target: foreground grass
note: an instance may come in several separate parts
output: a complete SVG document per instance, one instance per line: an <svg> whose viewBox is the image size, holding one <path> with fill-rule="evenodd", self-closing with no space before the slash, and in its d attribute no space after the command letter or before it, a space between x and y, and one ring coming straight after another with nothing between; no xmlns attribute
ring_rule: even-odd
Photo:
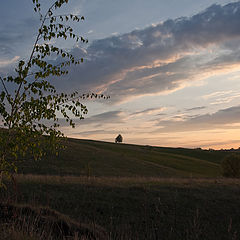
<svg viewBox="0 0 240 240"><path fill-rule="evenodd" d="M95 224L102 226L108 233L109 239L207 239L240 239L240 211L239 206L240 196L239 192L240 186L240 180L226 179L202 179L190 178L186 179L172 178L168 179L164 178L156 178L125 177L121 178L113 177L109 178L105 177L98 177L92 178L68 176L63 177L57 176L25 175L17 175L18 185L18 197L17 202L27 204L38 207L41 206L47 206L71 217L80 223ZM14 197L14 193L10 192L1 194L1 197L10 199Z"/></svg>

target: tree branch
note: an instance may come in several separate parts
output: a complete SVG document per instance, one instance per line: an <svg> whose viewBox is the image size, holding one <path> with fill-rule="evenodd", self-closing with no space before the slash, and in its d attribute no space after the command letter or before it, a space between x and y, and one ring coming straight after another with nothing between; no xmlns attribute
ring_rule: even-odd
<svg viewBox="0 0 240 240"><path fill-rule="evenodd" d="M1 76L0 78L1 82L5 91L8 96L10 95L4 82Z"/></svg>

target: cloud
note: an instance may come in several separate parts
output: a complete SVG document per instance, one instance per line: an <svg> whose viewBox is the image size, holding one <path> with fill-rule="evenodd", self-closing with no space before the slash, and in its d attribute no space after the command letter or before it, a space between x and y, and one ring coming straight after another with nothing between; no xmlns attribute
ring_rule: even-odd
<svg viewBox="0 0 240 240"><path fill-rule="evenodd" d="M212 105L216 105L228 103L236 99L240 98L240 95L238 91L228 90L230 91L219 91L215 92L202 96L202 98L206 100L210 100L211 101L210 104Z"/></svg>
<svg viewBox="0 0 240 240"><path fill-rule="evenodd" d="M240 99L240 93L236 93L230 96L222 97L217 99L213 102L209 103L212 105L220 105L231 102L232 101L235 99Z"/></svg>
<svg viewBox="0 0 240 240"><path fill-rule="evenodd" d="M39 24L39 19L35 18L30 17L32 18L27 18L23 20L14 22L9 21L8 24L2 25L0 31L1 31L0 40L0 52L1 56L4 56L9 57L13 55L19 55L26 56L26 52L28 52L31 45L37 33L36 30L37 29Z"/></svg>
<svg viewBox="0 0 240 240"><path fill-rule="evenodd" d="M14 63L19 60L20 57L18 56L13 57L15 58L9 59L0 59L0 68L1 68Z"/></svg>
<svg viewBox="0 0 240 240"><path fill-rule="evenodd" d="M181 119L183 121L172 121L174 120L165 121L159 120L159 121L156 125L162 127L157 131L160 132L180 132L191 131L210 130L218 128L225 128L223 129L231 128L235 128L234 124L239 123L240 123L240 106L236 106L224 109L223 109L211 114L207 114L201 115L194 117L189 118Z"/></svg>
<svg viewBox="0 0 240 240"><path fill-rule="evenodd" d="M211 99L216 97L220 97L230 94L234 93L233 92L232 90L228 91L221 91L213 92L209 94L202 96L203 99L208 100L206 99Z"/></svg>
<svg viewBox="0 0 240 240"><path fill-rule="evenodd" d="M199 111L198 110L206 109L206 106L202 106L198 107L195 107L186 109L186 111L197 111L195 110Z"/></svg>
<svg viewBox="0 0 240 240"><path fill-rule="evenodd" d="M116 134L116 131L99 130L98 130L91 130L93 131L89 131L75 132L70 135L76 135L85 136L90 137L88 136L93 136L105 134Z"/></svg>
<svg viewBox="0 0 240 240"><path fill-rule="evenodd" d="M161 114L158 112L161 112L165 110L167 108L163 107L159 107L161 108L149 108L142 111L135 112L131 114L129 115L131 116L135 116L133 117L140 116L152 115Z"/></svg>
<svg viewBox="0 0 240 240"><path fill-rule="evenodd" d="M82 65L73 67L65 86L63 82L62 88L67 89L79 89L82 91L88 91L90 90L111 95L113 101L124 101L144 95L164 93L168 93L184 87L188 84L200 78L205 78L227 70L232 72L234 68L239 68L240 52L234 50L234 46L239 46L240 32L239 24L240 18L240 2L236 2L225 6L213 5L204 11L189 18L181 18L174 20L169 20L148 27L140 30L135 30L129 33L110 37L95 41L86 49L87 53L86 55L76 47L71 52L76 56L80 57L84 56L86 60Z"/></svg>
<svg viewBox="0 0 240 240"><path fill-rule="evenodd" d="M104 124L108 124L115 123L113 124L123 123L124 121L124 116L123 118L124 113L121 111L108 111L110 112L105 112L100 114L94 115L88 118L89 117L87 117L81 121L81 125L86 125L93 124L98 126L102 126Z"/></svg>
<svg viewBox="0 0 240 240"><path fill-rule="evenodd" d="M239 26L240 18L240 1L223 6L217 5L213 5L204 11L191 17L165 21L139 30L135 30L129 33L109 37L92 42L89 47L85 49L78 47L71 48L71 53L78 58L83 57L85 60L83 64L70 67L70 72L65 81L56 81L57 88L69 92L74 90L78 90L82 93L90 91L103 93L111 96L111 103L125 101L146 95L167 94L190 85L195 81L202 79L228 71L230 72L240 68L240 30ZM36 24L37 20L29 19L24 22L26 26L22 29L23 22L19 23L19 26L14 33L12 27L2 29L0 39L0 51L6 50L11 47L15 50L20 41L33 38L32 27L29 32L29 25L32 23Z"/></svg>

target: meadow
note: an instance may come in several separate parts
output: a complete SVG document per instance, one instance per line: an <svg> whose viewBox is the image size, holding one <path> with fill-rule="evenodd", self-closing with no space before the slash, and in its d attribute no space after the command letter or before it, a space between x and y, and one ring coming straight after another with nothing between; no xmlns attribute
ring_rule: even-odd
<svg viewBox="0 0 240 240"><path fill-rule="evenodd" d="M147 146L143 146L127 144L119 144L104 142L87 140L70 139L65 143L66 149L60 152L58 157L50 155L39 161L26 160L19 164L18 173L30 174L53 175L95 176L110 177L134 177L138 176L143 177L221 177L220 164L223 157L228 154L228 151L212 151L197 149L171 148L166 148Z"/></svg>
<svg viewBox="0 0 240 240"><path fill-rule="evenodd" d="M168 239L202 239L240 239L240 211L239 207L240 195L240 179L226 179L221 177L220 163L223 157L227 155L229 151L210 151L198 149L166 148L109 143L85 140L68 139L67 144L67 149L61 152L59 157L49 156L41 161L35 162L29 160L23 161L20 165L15 184L9 182L8 191L1 191L1 199L21 208L28 205L33 209L45 208L54 210L56 214L66 221L69 225L77 223L85 224L93 232L92 236L71 234L58 236L49 234L47 238L43 233L32 228L17 228L12 232L7 233L2 230L3 239L17 239L16 235L25 237L18 239ZM31 225L37 221L33 219Z"/></svg>

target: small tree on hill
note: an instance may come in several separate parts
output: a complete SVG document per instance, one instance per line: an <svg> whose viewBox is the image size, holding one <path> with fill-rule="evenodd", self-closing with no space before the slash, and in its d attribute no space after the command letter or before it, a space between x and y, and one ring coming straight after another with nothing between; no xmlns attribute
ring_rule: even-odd
<svg viewBox="0 0 240 240"><path fill-rule="evenodd" d="M122 143L123 139L123 138L120 133L115 139L115 143Z"/></svg>
<svg viewBox="0 0 240 240"><path fill-rule="evenodd" d="M223 176L227 177L238 178L240 177L240 155L236 154L231 154L227 156L226 156L221 163L221 168Z"/></svg>
<svg viewBox="0 0 240 240"><path fill-rule="evenodd" d="M51 84L51 77L65 76L68 72L67 67L72 64L76 65L81 63L84 59L75 59L73 55L63 49L56 46L55 40L60 39L66 40L70 38L78 42L86 43L88 41L82 37L75 34L71 26L66 22L78 22L85 19L83 16L70 14L62 15L54 15L55 10L61 8L63 4L67 4L69 0L56 0L45 13L42 15L41 6L38 0L32 0L34 7L34 11L40 15L40 26L37 32L35 41L28 59L19 61L13 76L0 76L0 120L4 124L4 129L0 129L0 186L3 175L8 175L17 170L16 165L17 160L30 154L36 159L40 159L45 153L47 149L57 153L60 146L59 139L64 135L59 129L59 125L58 121L59 117L65 119L71 127L75 126L72 118L83 119L87 111L86 106L81 103L81 99L92 97L97 98L105 98L105 96L92 93L81 95L77 92L69 94L57 92L54 85ZM62 62L55 65L47 61L51 57L62 57Z"/></svg>

